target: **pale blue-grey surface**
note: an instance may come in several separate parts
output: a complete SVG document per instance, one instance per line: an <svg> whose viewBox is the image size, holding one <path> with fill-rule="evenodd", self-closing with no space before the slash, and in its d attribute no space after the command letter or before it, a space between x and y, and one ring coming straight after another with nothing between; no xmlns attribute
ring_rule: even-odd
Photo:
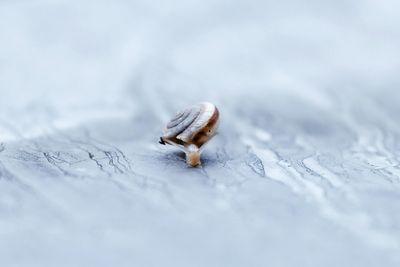
<svg viewBox="0 0 400 267"><path fill-rule="evenodd" d="M398 79L400 68L400 5L398 1L231 1L88 1L0 1L0 267L39 266L292 266L400 266L400 84ZM221 127L218 135L205 149L202 168L188 168L180 152L157 143L163 127L175 111L204 100L214 102L221 110Z"/></svg>

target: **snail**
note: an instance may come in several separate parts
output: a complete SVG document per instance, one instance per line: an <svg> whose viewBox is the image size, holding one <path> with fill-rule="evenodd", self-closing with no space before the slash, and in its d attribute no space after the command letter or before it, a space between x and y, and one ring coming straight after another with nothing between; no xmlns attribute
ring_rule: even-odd
<svg viewBox="0 0 400 267"><path fill-rule="evenodd" d="M195 167L201 164L200 156L205 144L216 134L219 124L219 112L215 105L207 102L202 102L177 113L170 122L166 125L159 143L164 145L168 144L173 145L184 151L186 155L186 161L188 165Z"/></svg>

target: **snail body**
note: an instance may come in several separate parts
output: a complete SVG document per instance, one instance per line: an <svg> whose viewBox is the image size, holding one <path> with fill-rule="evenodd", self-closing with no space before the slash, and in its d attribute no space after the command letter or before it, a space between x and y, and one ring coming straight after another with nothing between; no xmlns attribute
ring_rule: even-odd
<svg viewBox="0 0 400 267"><path fill-rule="evenodd" d="M194 167L200 165L201 165L200 155L205 144L216 134L219 124L219 112L215 105L207 102L204 102L190 107L176 114L174 118L168 123L163 132L163 136L159 139L161 144L168 144L176 146L185 152L186 156L186 160L189 165Z"/></svg>

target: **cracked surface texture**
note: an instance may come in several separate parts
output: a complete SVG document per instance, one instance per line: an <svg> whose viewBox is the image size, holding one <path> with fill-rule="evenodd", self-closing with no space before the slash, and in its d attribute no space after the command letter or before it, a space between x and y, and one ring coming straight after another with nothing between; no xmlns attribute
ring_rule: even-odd
<svg viewBox="0 0 400 267"><path fill-rule="evenodd" d="M400 266L400 96L398 76L400 66L399 7L398 1L338 1L330 3L282 1L278 4L265 1L188 1L184 3L176 1L77 1L0 1L0 185L0 266L326 266ZM162 129L175 112L202 101L212 101L219 109L222 118L219 133L208 145L202 155L203 167L189 169L181 152L171 147L158 144Z"/></svg>

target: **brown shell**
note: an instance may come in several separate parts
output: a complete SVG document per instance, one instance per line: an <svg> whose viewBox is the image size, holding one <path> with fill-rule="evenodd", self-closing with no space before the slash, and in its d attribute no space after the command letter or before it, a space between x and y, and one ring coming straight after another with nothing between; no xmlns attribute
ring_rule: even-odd
<svg viewBox="0 0 400 267"><path fill-rule="evenodd" d="M199 148L202 146L214 136L218 127L219 121L219 112L215 105L208 103L201 103L177 113L173 119L169 122L164 130L164 134L161 138L161 143L166 142L166 143L175 144L186 146L193 144Z"/></svg>

